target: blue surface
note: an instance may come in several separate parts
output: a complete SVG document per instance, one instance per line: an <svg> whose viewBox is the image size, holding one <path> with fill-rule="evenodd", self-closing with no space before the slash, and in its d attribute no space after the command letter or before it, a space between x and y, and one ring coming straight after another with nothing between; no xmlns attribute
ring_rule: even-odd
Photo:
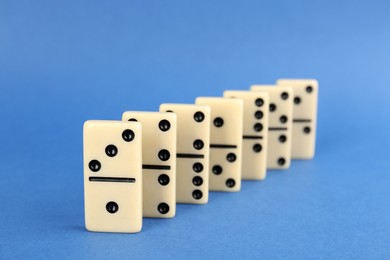
<svg viewBox="0 0 390 260"><path fill-rule="evenodd" d="M126 258L251 258L256 257L283 259L390 258L390 167L389 163L390 33L389 1L381 1L136 1L14 1L0 1L0 145L1 178L0 183L0 259L43 258ZM244 182L241 193L211 193L209 204L203 206L179 205L176 218L168 220L145 219L143 232L137 235L93 233L84 230L82 159L82 123L88 119L119 119L124 110L156 110L162 102L193 102L197 96L221 95L224 89L247 89L252 83L271 83L281 77L310 77L319 79L320 87L317 157L311 161L294 161L288 171L271 171L265 182Z"/></svg>

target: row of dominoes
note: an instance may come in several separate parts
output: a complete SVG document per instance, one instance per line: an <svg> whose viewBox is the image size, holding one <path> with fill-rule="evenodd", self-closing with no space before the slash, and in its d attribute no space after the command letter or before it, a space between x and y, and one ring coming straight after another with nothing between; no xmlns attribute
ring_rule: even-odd
<svg viewBox="0 0 390 260"><path fill-rule="evenodd" d="M121 121L87 121L84 125L84 168L85 216L86 228L91 231L112 232L139 232L142 227L142 217L171 218L175 216L176 203L204 204L208 202L208 191L240 191L241 179L263 180L266 176L266 169L288 169L291 159L310 159L314 157L318 90L317 80L278 80L275 86L256 85L251 87L250 91L225 91L223 97L198 97L194 104L161 104L159 112L145 112L129 111L124 113Z"/></svg>

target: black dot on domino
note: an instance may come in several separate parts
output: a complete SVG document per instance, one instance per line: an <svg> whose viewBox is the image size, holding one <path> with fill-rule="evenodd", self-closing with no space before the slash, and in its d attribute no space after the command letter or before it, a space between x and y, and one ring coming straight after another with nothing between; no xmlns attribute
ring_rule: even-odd
<svg viewBox="0 0 390 260"><path fill-rule="evenodd" d="M110 157L115 157L117 155L118 151L118 150L116 146L111 144L112 145L108 145L105 149L106 155Z"/></svg>
<svg viewBox="0 0 390 260"><path fill-rule="evenodd" d="M203 121L205 117L203 113L199 111L194 114L194 119L195 121L200 123L201 122Z"/></svg>
<svg viewBox="0 0 390 260"><path fill-rule="evenodd" d="M304 126L303 131L305 134L309 134L311 132L311 128L309 127L305 127Z"/></svg>
<svg viewBox="0 0 390 260"><path fill-rule="evenodd" d="M164 149L163 149L159 151L158 156L160 160L165 161L169 160L170 156L170 154L168 150Z"/></svg>
<svg viewBox="0 0 390 260"><path fill-rule="evenodd" d="M137 122L137 119L133 118L129 118L131 119L128 119L128 121Z"/></svg>
<svg viewBox="0 0 390 260"><path fill-rule="evenodd" d="M294 104L298 105L299 104L301 103L301 98L299 97L295 97L294 100Z"/></svg>
<svg viewBox="0 0 390 260"><path fill-rule="evenodd" d="M276 111L276 107L277 108L275 104L271 103L269 106L269 111L272 112Z"/></svg>
<svg viewBox="0 0 390 260"><path fill-rule="evenodd" d="M106 205L106 209L109 213L113 214L117 212L119 209L119 208L118 204L112 201L108 202Z"/></svg>
<svg viewBox="0 0 390 260"><path fill-rule="evenodd" d="M89 163L89 169L94 172L98 172L101 168L101 163L97 160L91 160Z"/></svg>
<svg viewBox="0 0 390 260"><path fill-rule="evenodd" d="M226 180L226 186L230 188L233 188L235 185L235 180L233 179L230 179Z"/></svg>
<svg viewBox="0 0 390 260"><path fill-rule="evenodd" d="M283 92L281 95L281 97L283 100L287 100L289 96L287 92Z"/></svg>
<svg viewBox="0 0 390 260"><path fill-rule="evenodd" d="M281 158L279 158L277 162L278 164L278 165L282 166L285 165L286 161L282 156Z"/></svg>
<svg viewBox="0 0 390 260"><path fill-rule="evenodd" d="M199 190L194 190L192 194L193 198L197 200L201 199L203 195L201 191Z"/></svg>
<svg viewBox="0 0 390 260"><path fill-rule="evenodd" d="M158 178L158 182L163 186L165 186L169 184L170 180L169 176L165 174L161 174Z"/></svg>
<svg viewBox="0 0 390 260"><path fill-rule="evenodd" d="M127 129L123 131L122 136L123 140L127 142L131 142L135 137L135 135L133 131L129 129Z"/></svg>
<svg viewBox="0 0 390 260"><path fill-rule="evenodd" d="M197 162L198 163L194 163L193 166L193 170L198 173L203 171L203 165L201 163Z"/></svg>
<svg viewBox="0 0 390 260"><path fill-rule="evenodd" d="M198 139L194 141L193 145L195 149L200 150L204 147L204 144L202 140Z"/></svg>
<svg viewBox="0 0 390 260"><path fill-rule="evenodd" d="M217 165L215 165L214 167L213 165L212 171L215 175L219 175L221 174L223 170L221 166Z"/></svg>
<svg viewBox="0 0 390 260"><path fill-rule="evenodd" d="M160 203L157 208L160 213L162 214L166 214L168 213L170 208L168 204L164 203Z"/></svg>
<svg viewBox="0 0 390 260"><path fill-rule="evenodd" d="M159 127L161 131L165 132L169 130L171 126L170 122L169 121L164 119L165 120L161 120L159 123Z"/></svg>
<svg viewBox="0 0 390 260"><path fill-rule="evenodd" d="M166 110L166 112L173 113L173 111L171 110Z"/></svg>
<svg viewBox="0 0 390 260"><path fill-rule="evenodd" d="M259 98L258 97L255 101L255 105L258 107L259 107L263 106L264 102L263 99Z"/></svg>
<svg viewBox="0 0 390 260"><path fill-rule="evenodd" d="M203 183L203 179L201 177L197 176L192 179L192 183L196 186L201 186Z"/></svg>
<svg viewBox="0 0 390 260"><path fill-rule="evenodd" d="M306 92L309 93L311 93L313 91L313 87L311 86L307 86L306 88Z"/></svg>
<svg viewBox="0 0 390 260"><path fill-rule="evenodd" d="M236 155L233 153L229 153L226 158L228 162L234 162L236 159Z"/></svg>
<svg viewBox="0 0 390 260"><path fill-rule="evenodd" d="M260 132L263 128L263 127L261 123L257 123L254 125L254 129L256 132Z"/></svg>
<svg viewBox="0 0 390 260"><path fill-rule="evenodd" d="M280 135L279 137L279 141L282 143L286 142L287 138L285 135Z"/></svg>
<svg viewBox="0 0 390 260"><path fill-rule="evenodd" d="M214 125L217 127L222 127L224 123L224 120L220 117L218 117L214 119Z"/></svg>
<svg viewBox="0 0 390 260"><path fill-rule="evenodd" d="M264 116L263 115L262 111L256 111L255 113L255 117L256 119L260 119Z"/></svg>
<svg viewBox="0 0 390 260"><path fill-rule="evenodd" d="M203 166L201 163L198 162L193 164L193 168L194 172L200 173L201 172L202 172L204 167Z"/></svg>
<svg viewBox="0 0 390 260"><path fill-rule="evenodd" d="M280 117L280 122L282 123L286 123L288 119L287 116L283 115Z"/></svg>
<svg viewBox="0 0 390 260"><path fill-rule="evenodd" d="M261 152L262 148L263 147L259 144L255 144L254 146L253 144L253 148L254 152L258 153Z"/></svg>

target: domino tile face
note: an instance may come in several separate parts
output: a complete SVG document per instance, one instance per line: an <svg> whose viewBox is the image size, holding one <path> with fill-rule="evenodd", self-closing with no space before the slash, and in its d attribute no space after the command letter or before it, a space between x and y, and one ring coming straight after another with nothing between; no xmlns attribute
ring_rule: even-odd
<svg viewBox="0 0 390 260"><path fill-rule="evenodd" d="M209 163L210 129L210 108L207 106L201 106L190 104L163 104L159 107L161 112L172 112L176 114L177 118L177 146L176 169L176 199L178 203L203 204L208 203L209 183Z"/></svg>
<svg viewBox="0 0 390 260"><path fill-rule="evenodd" d="M269 96L269 116L268 139L268 144L267 165L268 169L285 169L289 168L291 161L291 147L292 135L293 91L291 87L278 87L266 85L256 85L251 87L251 91L256 91L267 92Z"/></svg>
<svg viewBox="0 0 390 260"><path fill-rule="evenodd" d="M233 98L237 98L243 100L244 108L243 133L242 162L242 179L257 180L262 180L266 178L267 160L267 148L268 126L269 102L268 93L264 92L242 91L224 91L224 97Z"/></svg>
<svg viewBox="0 0 390 260"><path fill-rule="evenodd" d="M143 161L142 165L143 171L143 216L157 218L171 218L175 216L176 208L176 125L176 115L172 113L150 112L128 111L123 114L122 121L136 121L142 124L143 134L143 154L142 152Z"/></svg>
<svg viewBox="0 0 390 260"><path fill-rule="evenodd" d="M106 232L123 232L130 233L139 232L142 226L142 132L140 123L116 121L87 121L84 125L83 133L84 157L84 182L85 204L85 222L87 230L91 231Z"/></svg>
<svg viewBox="0 0 390 260"><path fill-rule="evenodd" d="M316 133L317 117L318 95L318 84L317 80L309 79L294 80L292 79L281 79L277 81L277 86L289 86L293 88L294 94L294 100L293 122L292 133L292 159L311 159L315 156Z"/></svg>
<svg viewBox="0 0 390 260"><path fill-rule="evenodd" d="M200 97L196 99L196 104L199 105L209 106L211 114L210 121L210 150L209 179L209 188L213 191L226 191L230 192L239 191L241 187L242 140L243 110L243 101L238 99L233 99L206 97Z"/></svg>

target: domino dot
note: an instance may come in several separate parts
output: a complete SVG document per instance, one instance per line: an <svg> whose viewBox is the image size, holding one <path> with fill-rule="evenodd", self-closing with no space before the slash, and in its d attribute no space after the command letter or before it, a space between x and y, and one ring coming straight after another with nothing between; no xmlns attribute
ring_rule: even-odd
<svg viewBox="0 0 390 260"><path fill-rule="evenodd" d="M212 168L212 172L216 175L220 175L221 174L223 170L221 166L217 165L216 165Z"/></svg>
<svg viewBox="0 0 390 260"><path fill-rule="evenodd" d="M133 118L131 118L127 121L137 122L137 119Z"/></svg>
<svg viewBox="0 0 390 260"><path fill-rule="evenodd" d="M278 159L277 163L281 166L283 166L286 162L286 160L282 157Z"/></svg>
<svg viewBox="0 0 390 260"><path fill-rule="evenodd" d="M201 163L197 162L198 163L194 163L193 166L193 170L198 173L202 172L203 170L203 165Z"/></svg>
<svg viewBox="0 0 390 260"><path fill-rule="evenodd" d="M303 131L305 132L303 133L309 134L311 132L311 128L309 127L304 127Z"/></svg>
<svg viewBox="0 0 390 260"><path fill-rule="evenodd" d="M263 115L262 111L256 111L255 113L255 117L256 119L260 119L264 116Z"/></svg>
<svg viewBox="0 0 390 260"><path fill-rule="evenodd" d="M106 209L109 213L113 214L117 212L119 209L119 208L118 204L112 201L108 202L106 205Z"/></svg>
<svg viewBox="0 0 390 260"><path fill-rule="evenodd" d="M158 210L161 214L165 214L168 213L170 208L168 204L164 203L160 203L158 206Z"/></svg>
<svg viewBox="0 0 390 260"><path fill-rule="evenodd" d="M204 144L202 140L197 139L197 140L194 141L193 145L195 149L200 150L204 147Z"/></svg>
<svg viewBox="0 0 390 260"><path fill-rule="evenodd" d="M236 155L233 153L229 153L226 158L228 162L229 161L230 162L234 162L236 159Z"/></svg>
<svg viewBox="0 0 390 260"><path fill-rule="evenodd" d="M286 123L288 119L287 118L286 116L282 115L280 118L280 122L282 123Z"/></svg>
<svg viewBox="0 0 390 260"><path fill-rule="evenodd" d="M295 97L294 99L294 103L297 105L301 103L301 98L299 97Z"/></svg>
<svg viewBox="0 0 390 260"><path fill-rule="evenodd" d="M281 97L283 100L287 100L289 96L287 92L283 92L281 95Z"/></svg>
<svg viewBox="0 0 390 260"><path fill-rule="evenodd" d="M197 176L195 177L194 177L192 181L195 186L201 186L203 183L203 179L201 177Z"/></svg>
<svg viewBox="0 0 390 260"><path fill-rule="evenodd" d="M160 160L165 161L169 160L170 156L170 154L168 150L164 149L163 149L159 151L158 156Z"/></svg>
<svg viewBox="0 0 390 260"><path fill-rule="evenodd" d="M169 130L171 126L170 122L169 121L164 119L165 120L161 120L159 123L159 127L161 131L165 132Z"/></svg>
<svg viewBox="0 0 390 260"><path fill-rule="evenodd" d="M223 119L219 117L218 117L214 119L214 125L217 127L222 127L224 123Z"/></svg>
<svg viewBox="0 0 390 260"><path fill-rule="evenodd" d="M279 141L282 143L286 142L287 138L285 135L280 135L279 137Z"/></svg>
<svg viewBox="0 0 390 260"><path fill-rule="evenodd" d="M114 145L108 145L105 149L106 155L110 157L113 157L117 155L118 151L117 147Z"/></svg>
<svg viewBox="0 0 390 260"><path fill-rule="evenodd" d="M165 174L161 174L158 178L158 182L163 186L165 186L169 184L170 180L169 176Z"/></svg>
<svg viewBox="0 0 390 260"><path fill-rule="evenodd" d="M171 110L166 110L166 112L173 113L173 111Z"/></svg>
<svg viewBox="0 0 390 260"><path fill-rule="evenodd" d="M255 101L255 105L258 107L261 107L264 103L263 99L259 98L258 97Z"/></svg>
<svg viewBox="0 0 390 260"><path fill-rule="evenodd" d="M194 116L194 120L197 122L201 122L203 121L205 117L203 113L199 111L195 113Z"/></svg>
<svg viewBox="0 0 390 260"><path fill-rule="evenodd" d="M311 86L307 86L306 88L306 92L309 93L311 93L313 91L313 87Z"/></svg>
<svg viewBox="0 0 390 260"><path fill-rule="evenodd" d="M193 198L197 200L201 199L203 195L201 191L199 190L194 190L192 194Z"/></svg>
<svg viewBox="0 0 390 260"><path fill-rule="evenodd" d="M93 160L89 162L89 169L94 172L98 172L101 168L101 163L97 160Z"/></svg>
<svg viewBox="0 0 390 260"><path fill-rule="evenodd" d="M135 135L133 131L129 129L125 129L127 130L124 130L122 134L122 138L125 140L123 141L130 142L135 138Z"/></svg>
<svg viewBox="0 0 390 260"><path fill-rule="evenodd" d="M259 144L255 144L253 147L254 152L258 153L262 150L262 146Z"/></svg>
<svg viewBox="0 0 390 260"><path fill-rule="evenodd" d="M234 187L235 185L235 180L233 179L228 179L226 182L226 186L230 188Z"/></svg>
<svg viewBox="0 0 390 260"><path fill-rule="evenodd" d="M269 107L270 112L272 112L276 111L276 105L272 103L271 103Z"/></svg>
<svg viewBox="0 0 390 260"><path fill-rule="evenodd" d="M254 125L254 129L256 132L260 132L263 128L263 127L261 123L257 123Z"/></svg>

